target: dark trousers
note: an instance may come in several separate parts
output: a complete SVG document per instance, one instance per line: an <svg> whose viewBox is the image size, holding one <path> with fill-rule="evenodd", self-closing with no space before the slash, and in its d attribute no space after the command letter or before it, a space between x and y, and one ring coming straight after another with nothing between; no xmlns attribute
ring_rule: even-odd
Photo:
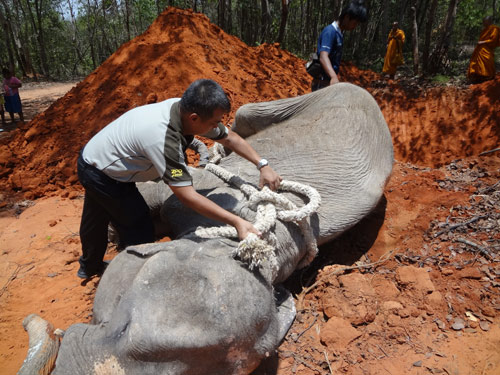
<svg viewBox="0 0 500 375"><path fill-rule="evenodd" d="M329 86L330 82L329 80L313 79L311 86L312 92L316 91L325 87Z"/></svg>
<svg viewBox="0 0 500 375"><path fill-rule="evenodd" d="M154 242L154 228L147 204L134 183L125 183L112 179L95 167L85 162L80 154L77 165L79 179L85 190L85 197L80 228L80 236L82 247L82 255L79 263L88 271L100 269L107 248L108 236L108 226L110 221L117 231L121 242L125 246Z"/></svg>

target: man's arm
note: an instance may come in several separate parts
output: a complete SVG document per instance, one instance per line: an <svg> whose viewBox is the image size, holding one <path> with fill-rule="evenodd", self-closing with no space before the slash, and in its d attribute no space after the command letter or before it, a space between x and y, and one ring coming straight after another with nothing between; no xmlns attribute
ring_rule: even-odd
<svg viewBox="0 0 500 375"><path fill-rule="evenodd" d="M197 192L191 185L187 186L173 186L169 185L169 186L178 199L186 206L192 209L198 213L209 218L234 226L237 230L239 239L242 240L246 238L249 233L254 233L259 236L262 234L250 223L238 216L231 213Z"/></svg>
<svg viewBox="0 0 500 375"><path fill-rule="evenodd" d="M333 67L329 58L329 52L325 51L321 51L320 54L320 62L323 68L326 73L330 78L330 85L340 82L339 81L338 77Z"/></svg>
<svg viewBox="0 0 500 375"><path fill-rule="evenodd" d="M216 141L226 147L237 153L239 155L257 166L260 160L262 159L249 143L236 133L230 130L229 129L228 136ZM270 166L265 166L260 169L260 176L259 187L262 188L266 184L268 184L270 189L274 191L278 189L282 179Z"/></svg>
<svg viewBox="0 0 500 375"><path fill-rule="evenodd" d="M499 37L498 34L500 29L496 28L493 28L489 34L485 37L489 39L481 40L477 43L478 45L491 44L493 44L488 47L494 48L496 47L495 41L496 42L497 42Z"/></svg>

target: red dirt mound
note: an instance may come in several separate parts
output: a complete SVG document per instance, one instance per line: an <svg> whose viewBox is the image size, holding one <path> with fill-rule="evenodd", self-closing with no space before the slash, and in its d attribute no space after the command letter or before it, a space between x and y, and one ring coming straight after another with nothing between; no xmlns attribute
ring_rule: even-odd
<svg viewBox="0 0 500 375"><path fill-rule="evenodd" d="M73 187L78 187L75 164L78 152L95 133L111 121L131 108L151 102L179 96L192 81L201 78L209 78L218 81L229 95L233 105L229 120L238 107L245 103L272 100L308 93L310 79L303 66L304 61L279 48L278 44L249 47L234 36L228 35L210 22L206 16L187 10L170 8L161 14L145 33L124 44L96 70L67 94L30 122L0 139L0 188L7 193L21 192L27 200L57 192L72 196ZM467 89L443 88L421 91L417 86L406 87L393 83L382 83L378 74L346 64L342 69L342 79L363 86L372 92L381 107L393 135L396 159L428 166L437 165L462 157L470 156L495 147L499 142L499 112L491 111L491 106L500 99L500 77L493 81Z"/></svg>
<svg viewBox="0 0 500 375"><path fill-rule="evenodd" d="M206 16L187 10L170 8L161 14L145 33L124 44L96 70L67 94L8 138L4 138L0 150L0 188L5 191L13 190L25 192L25 198L32 199L60 189L67 189L77 181L75 164L78 152L95 133L114 119L131 108L152 102L180 96L190 83L199 78L207 78L215 80L224 88L231 100L234 111L244 103L271 100L305 94L309 84L302 60L283 50L277 45L267 45L251 48L238 39L225 33L218 27L210 23Z"/></svg>
<svg viewBox="0 0 500 375"><path fill-rule="evenodd" d="M453 160L476 155L499 147L500 141L500 112L498 108L500 101L500 75L496 75L496 79L479 85L473 85L467 88L449 87L440 87L428 88L424 90L415 85L408 87L401 85L393 85L380 89L369 89L376 99L380 106L391 131L395 152L395 156L397 160L424 166L440 166Z"/></svg>
<svg viewBox="0 0 500 375"><path fill-rule="evenodd" d="M500 103L500 74L496 75L495 79L481 84L464 87L447 86L439 87L429 87L425 82L414 79L403 79L399 81L382 81L380 75L371 71L358 69L350 64L345 64L342 71L344 80L364 87L375 97L389 126L392 136L396 160L431 167L438 167L457 159L473 156L500 147L500 111L497 109Z"/></svg>
<svg viewBox="0 0 500 375"><path fill-rule="evenodd" d="M68 188L76 183L75 162L79 150L95 133L116 117L133 107L181 95L185 88L194 80L202 77L216 80L224 87L233 103L233 111L244 103L270 100L303 94L308 91L309 79L303 67L303 61L274 45L267 45L251 48L235 37L228 35L210 22L206 16L189 11L169 8L151 26L146 32L122 46L95 71L47 110L3 140L0 150L0 187L6 191L22 191L27 199L39 197L50 192ZM398 87L371 90L381 106L393 134L396 159L425 164L439 164L463 156L476 154L497 144L500 137L498 128L499 118L498 111L490 117L489 103L499 98L500 85L498 80L468 90L452 89L439 89L411 98ZM344 70L346 80L369 88L378 78L377 74L346 66ZM483 114L478 119L476 113Z"/></svg>

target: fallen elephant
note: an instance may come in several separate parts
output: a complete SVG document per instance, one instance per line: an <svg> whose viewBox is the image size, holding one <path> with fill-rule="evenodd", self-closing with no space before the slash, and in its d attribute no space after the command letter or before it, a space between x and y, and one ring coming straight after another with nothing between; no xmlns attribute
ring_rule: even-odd
<svg viewBox="0 0 500 375"><path fill-rule="evenodd" d="M273 286L289 277L294 270L310 261L311 252L301 226L296 223L279 220L272 224L269 236L276 240L273 244L276 267L267 261L252 269L233 254L239 243L231 238L200 238L200 229L220 225L185 209L163 184L146 184L140 188L148 201L156 218L173 241L129 247L114 258L101 280L94 301L92 324L75 324L67 330L62 341L53 374L165 374L180 375L209 374L248 374L256 368L264 357L278 346L290 323L286 310L294 307L276 302ZM374 99L363 89L347 83L340 83L307 95L270 102L245 105L237 111L233 129L241 135L287 180L310 186L321 195L321 206L307 220L317 244L326 243L356 224L376 207L392 169L393 155L391 136L381 112ZM258 180L258 172L254 166L238 157L230 155L221 160L220 166L237 176L228 184L207 169L193 171L195 189L225 208L251 221L255 221L259 214L240 187L245 182L255 184ZM282 194L299 207L307 203L301 195L288 192Z"/></svg>

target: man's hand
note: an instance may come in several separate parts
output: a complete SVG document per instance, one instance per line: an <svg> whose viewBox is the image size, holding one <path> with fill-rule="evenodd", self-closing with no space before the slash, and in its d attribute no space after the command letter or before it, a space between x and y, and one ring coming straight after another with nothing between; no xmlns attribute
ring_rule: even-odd
<svg viewBox="0 0 500 375"><path fill-rule="evenodd" d="M325 51L321 51L320 54L320 64L322 65L323 69L325 72L330 78L330 83L328 84L332 85L340 82L334 69L329 58L329 53Z"/></svg>
<svg viewBox="0 0 500 375"><path fill-rule="evenodd" d="M250 162L257 166L259 161L262 159L258 153L241 137L236 133L230 130L227 137L217 141L225 147L229 148ZM278 189L282 179L270 166L265 166L260 169L260 174L259 187L262 188L265 184L269 185L270 189L274 191Z"/></svg>
<svg viewBox="0 0 500 375"><path fill-rule="evenodd" d="M333 76L330 80L330 85L332 85L340 82L336 74L335 76Z"/></svg>
<svg viewBox="0 0 500 375"><path fill-rule="evenodd" d="M264 185L268 185L271 190L276 191L279 187L282 180L281 176L276 173L270 166L265 166L260 169L260 175L259 188L263 189Z"/></svg>
<svg viewBox="0 0 500 375"><path fill-rule="evenodd" d="M261 233L249 222L219 206L204 196L195 191L191 185L187 186L173 186L169 185L169 186L178 199L186 206L192 209L202 215L215 220L234 226L237 230L239 239L243 241L249 233L254 233L260 237Z"/></svg>
<svg viewBox="0 0 500 375"><path fill-rule="evenodd" d="M238 233L239 240L241 241L245 239L248 235L248 234L253 233L260 237L263 234L257 230L251 223L241 218L238 219L241 219L237 221L234 225Z"/></svg>

